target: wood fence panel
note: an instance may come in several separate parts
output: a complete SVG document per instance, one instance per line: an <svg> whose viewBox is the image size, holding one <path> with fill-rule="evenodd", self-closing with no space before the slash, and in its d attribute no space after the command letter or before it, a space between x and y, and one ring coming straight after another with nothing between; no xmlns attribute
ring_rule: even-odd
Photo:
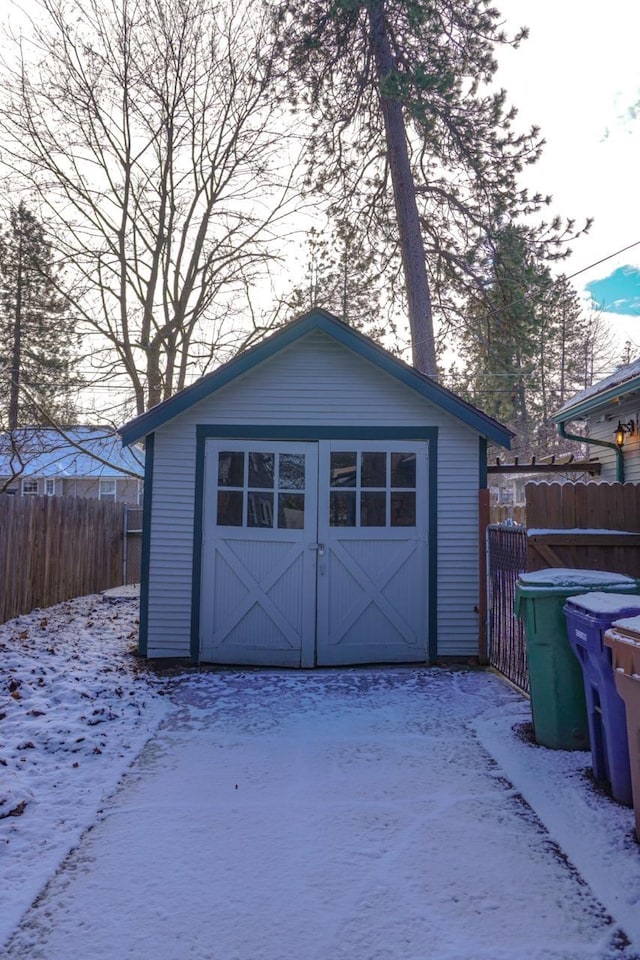
<svg viewBox="0 0 640 960"><path fill-rule="evenodd" d="M491 504L489 509L490 523L495 524L510 522L520 525L525 525L525 507L521 505L512 506L504 504Z"/></svg>
<svg viewBox="0 0 640 960"><path fill-rule="evenodd" d="M141 578L142 542L142 532L143 512L142 508L134 508L128 507L126 515L126 530L127 536L126 545L127 553L126 558L125 583L130 584L140 583Z"/></svg>
<svg viewBox="0 0 640 960"><path fill-rule="evenodd" d="M527 526L529 530L527 557L527 570L535 570L547 567L566 567L576 569L596 569L640 577L640 484L600 483L566 483L562 484L528 484L525 489Z"/></svg>
<svg viewBox="0 0 640 960"><path fill-rule="evenodd" d="M125 504L80 498L0 496L0 581L3 589L0 598L0 623L16 616L69 599L121 585L123 580L124 520Z"/></svg>

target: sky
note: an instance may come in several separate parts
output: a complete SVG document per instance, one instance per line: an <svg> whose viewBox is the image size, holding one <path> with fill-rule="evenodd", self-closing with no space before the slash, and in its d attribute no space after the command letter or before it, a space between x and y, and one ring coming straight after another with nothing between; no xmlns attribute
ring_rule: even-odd
<svg viewBox="0 0 640 960"><path fill-rule="evenodd" d="M629 0L611 0L604 6L592 3L579 5L558 0L495 0L510 31L526 24L531 36L515 52L507 48L499 53L498 82L507 89L510 102L518 108L521 127L538 124L547 143L541 160L528 171L527 186L554 195L551 211L583 223L588 218L595 218L590 232L573 243L571 257L562 263L562 270L573 277L578 292L602 307L621 345L629 338L640 349L640 189L637 182L640 169L640 72L636 46L640 33L640 7ZM32 0L18 0L17 6L30 9ZM15 12L16 0L11 0L9 9Z"/></svg>
<svg viewBox="0 0 640 960"><path fill-rule="evenodd" d="M640 69L637 51L640 28L640 7L628 0L610 0L606 5L562 3L557 0L497 0L509 26L528 25L531 35L516 52L506 51L500 58L499 82L507 89L510 101L518 108L522 124L539 124L547 143L541 160L530 170L530 184L554 196L553 211L581 222L588 217L595 218L590 233L574 242L572 255L561 267L567 274L580 273L573 280L580 293L589 294L601 305L618 336L631 338L640 349L640 100ZM635 247L606 260L610 255L634 243Z"/></svg>

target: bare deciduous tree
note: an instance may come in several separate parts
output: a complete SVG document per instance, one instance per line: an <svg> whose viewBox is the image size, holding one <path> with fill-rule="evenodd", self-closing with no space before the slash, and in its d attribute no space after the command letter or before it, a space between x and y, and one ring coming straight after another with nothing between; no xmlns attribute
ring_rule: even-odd
<svg viewBox="0 0 640 960"><path fill-rule="evenodd" d="M2 157L6 178L37 203L56 237L59 259L76 278L69 295L90 339L92 359L104 378L125 374L133 389L138 413L166 398L220 359L220 351L242 345L230 336L253 283L266 272L291 197L291 163L277 164L284 138L281 125L267 103L272 65L261 20L248 0L82 0L39 0L39 10L18 45L17 60L5 59L0 80ZM241 342L261 334L259 320Z"/></svg>

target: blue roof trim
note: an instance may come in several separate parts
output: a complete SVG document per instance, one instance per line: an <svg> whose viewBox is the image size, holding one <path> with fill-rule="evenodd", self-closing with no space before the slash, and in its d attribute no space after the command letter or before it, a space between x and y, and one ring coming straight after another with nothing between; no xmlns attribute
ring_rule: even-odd
<svg viewBox="0 0 640 960"><path fill-rule="evenodd" d="M141 439L200 401L312 331L321 330L328 335L493 442L508 449L513 433L506 427L394 356L365 336L324 310L316 309L283 327L266 340L251 348L162 403L125 424L119 431L124 445L129 445Z"/></svg>
<svg viewBox="0 0 640 960"><path fill-rule="evenodd" d="M550 417L554 423L564 423L584 417L593 411L599 408L633 393L640 391L640 378L636 378L593 395L580 402L567 404L558 412Z"/></svg>
<svg viewBox="0 0 640 960"><path fill-rule="evenodd" d="M619 367L611 374L575 394L570 400L564 403L552 417L556 423L565 422L571 419L576 419L594 409L632 393L640 390L640 358L636 358L633 362Z"/></svg>

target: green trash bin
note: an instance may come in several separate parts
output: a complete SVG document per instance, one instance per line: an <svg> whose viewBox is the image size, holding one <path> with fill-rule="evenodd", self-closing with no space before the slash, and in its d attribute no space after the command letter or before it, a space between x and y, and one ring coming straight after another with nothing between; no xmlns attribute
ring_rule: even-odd
<svg viewBox="0 0 640 960"><path fill-rule="evenodd" d="M568 597L593 591L638 594L640 590L636 580L624 575L599 571L559 568L550 568L520 575L516 588L514 614L524 621L532 716L536 742L546 747L566 750L586 749L590 747L582 668L568 641L564 604Z"/></svg>

